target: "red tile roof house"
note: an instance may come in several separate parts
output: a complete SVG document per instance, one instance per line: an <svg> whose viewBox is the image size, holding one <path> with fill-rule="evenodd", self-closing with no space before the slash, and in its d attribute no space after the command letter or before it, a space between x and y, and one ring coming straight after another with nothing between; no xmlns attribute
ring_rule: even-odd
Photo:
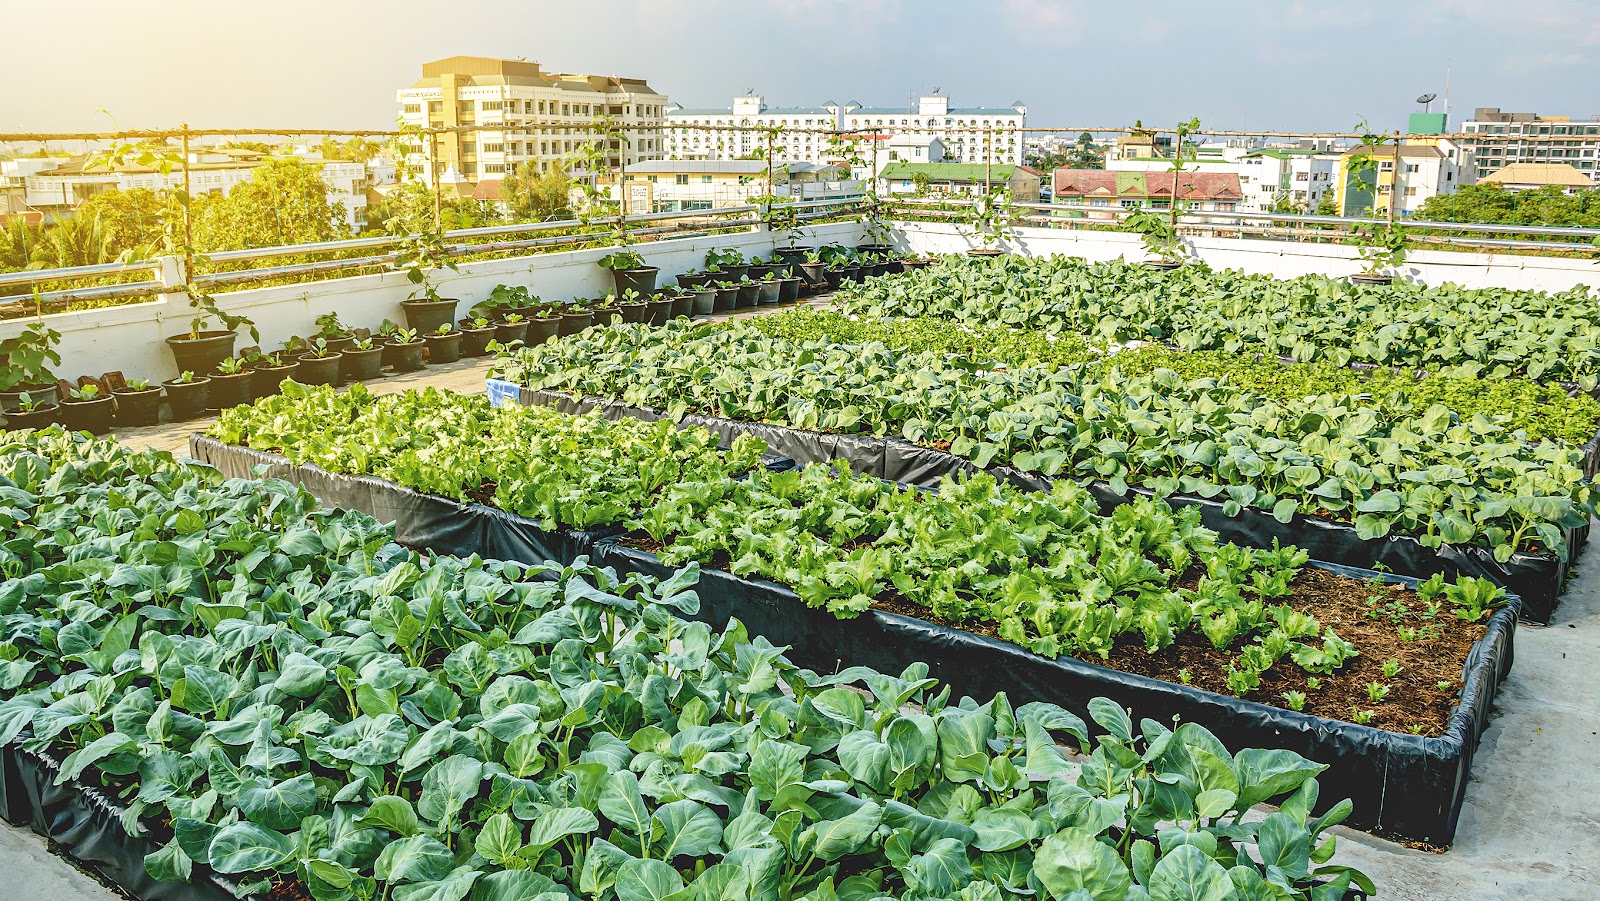
<svg viewBox="0 0 1600 901"><path fill-rule="evenodd" d="M1062 211L1058 215L1074 218L1115 219L1122 208L1169 209L1172 201L1175 178L1183 210L1231 212L1244 199L1238 175L1230 173L1114 171L1075 169L1057 169L1053 174L1054 189L1053 202L1059 204L1102 206L1108 208L1105 213L1078 210Z"/></svg>

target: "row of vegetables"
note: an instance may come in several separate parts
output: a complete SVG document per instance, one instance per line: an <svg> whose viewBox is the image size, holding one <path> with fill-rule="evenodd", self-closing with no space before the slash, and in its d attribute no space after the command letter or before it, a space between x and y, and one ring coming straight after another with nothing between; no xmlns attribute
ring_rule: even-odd
<svg viewBox="0 0 1600 901"><path fill-rule="evenodd" d="M797 668L734 621L722 632L677 617L697 609L694 566L660 584L578 565L564 569L421 555L393 545L391 531L358 514L316 510L313 499L283 482L223 479L213 470L56 431L0 434L6 540L1 545L0 739L61 760L60 781L104 784L129 805L122 823L157 844L145 867L160 880L192 881L205 869L238 877L245 892L333 901L506 901L829 898L1071 899L1330 899L1374 888L1362 874L1333 864L1330 828L1351 812L1348 800L1313 818L1320 766L1285 750L1228 750L1203 727L1133 720L1112 702L1090 702L1098 739L1076 715L1053 705L954 700L919 664L894 677L856 666L826 678ZM1081 767L1068 764L1058 740L1084 753ZM1280 807L1263 818L1243 814L1269 799Z"/></svg>
<svg viewBox="0 0 1600 901"><path fill-rule="evenodd" d="M1176 511L1160 500L1144 498L1103 517L1087 490L1063 480L1047 492L1024 492L981 474L924 492L826 466L771 472L760 465L761 441L743 435L724 453L708 431L668 423L569 415L541 407L491 407L486 398L429 390L374 397L359 386L344 394L286 384L284 395L225 412L207 434L225 443L269 451L337 473L375 476L406 487L462 501L487 501L549 529L615 526L632 533L670 565L700 563L793 586L803 603L849 618L891 599L926 617L1002 638L1050 659L1062 654L1101 660L1130 645L1154 656L1184 640L1202 641L1211 649L1212 667L1197 684L1282 705L1281 692L1260 691L1264 674L1281 687L1376 676L1385 661L1373 659L1345 672L1361 649L1297 607L1306 555L1294 548L1250 549L1219 542L1192 507ZM1439 578L1411 599L1431 604L1427 633L1412 635L1419 676L1425 663L1437 676L1418 683L1440 715L1434 723L1388 721L1389 728L1437 732L1449 717L1461 659L1426 660L1437 642L1474 637L1505 593L1486 581L1464 578L1448 586ZM1346 720L1353 714L1337 692L1290 703ZM1360 596L1405 603L1399 592L1360 590ZM1288 682L1282 670L1292 663L1300 671ZM1370 611L1363 608L1344 611L1358 620Z"/></svg>
<svg viewBox="0 0 1600 901"><path fill-rule="evenodd" d="M1464 415L1437 401L1421 407L1405 389L1383 395L1249 390L1224 377L1189 378L1167 367L1119 367L1115 357L1096 365L995 365L937 349L895 349L881 342L843 343L829 336L794 338L768 334L761 323L735 323L716 328L619 326L516 352L502 361L501 374L519 385L612 399L678 416L690 412L809 430L892 436L990 465L1107 484L1120 495L1137 486L1163 497L1179 493L1220 500L1230 516L1250 507L1289 522L1297 513L1352 525L1363 540L1394 534L1417 537L1426 547L1478 544L1503 563L1519 551L1547 552L1566 559L1566 530L1582 527L1597 503L1579 448L1565 440L1532 441L1501 414L1495 394L1483 392L1479 408ZM1580 434L1594 425L1575 405L1570 418L1544 424L1543 436Z"/></svg>
<svg viewBox="0 0 1600 901"><path fill-rule="evenodd" d="M1095 336L1108 341L1153 340L1188 350L1263 353L1344 365L1353 362L1421 369L1444 374L1570 382L1592 391L1600 382L1600 307L1592 290L1582 287L1555 293L1399 283L1374 288L1316 275L1287 280L1192 265L1168 272L1119 261L1096 263L1079 258L1006 256L987 260L945 258L937 265L890 279L878 279L840 292L836 301L843 311L869 318L932 316L974 324L999 323L1050 332Z"/></svg>

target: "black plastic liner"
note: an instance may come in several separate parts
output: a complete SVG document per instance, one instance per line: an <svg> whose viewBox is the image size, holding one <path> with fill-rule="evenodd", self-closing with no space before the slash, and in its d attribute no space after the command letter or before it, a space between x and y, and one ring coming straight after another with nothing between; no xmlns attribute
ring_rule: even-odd
<svg viewBox="0 0 1600 901"><path fill-rule="evenodd" d="M1111 698L1141 716L1168 723L1174 717L1206 726L1230 748L1285 748L1329 767L1320 777L1319 811L1348 796L1355 806L1347 825L1446 846L1454 838L1473 756L1488 720L1494 694L1511 667L1518 606L1516 599L1491 617L1486 634L1472 649L1463 667L1463 690L1444 737L1424 738L1313 716L1124 672L1067 657L1049 660L1010 643L875 609L852 620L839 620L825 610L807 607L791 589L771 582L743 579L721 570L705 569L699 582L700 609L695 618L719 628L735 616L754 634L790 648L791 660L824 673L859 664L894 673L914 662L927 662L932 676L950 684L955 692L981 698L1003 691L1015 705L1039 700L1057 704L1089 720L1086 702L1095 696ZM673 572L654 555L607 540L598 545L595 563L663 578ZM1311 564L1356 579L1377 578L1414 587L1417 581L1334 564Z"/></svg>
<svg viewBox="0 0 1600 901"><path fill-rule="evenodd" d="M99 787L73 780L59 786L54 784L60 770L57 761L25 750L15 743L0 747L0 791L5 819L16 826L25 826L56 843L62 851L140 901L237 901L231 882L196 862L189 883L157 882L144 869L144 858L161 847L148 836L129 836L122 824L126 806Z"/></svg>
<svg viewBox="0 0 1600 901"><path fill-rule="evenodd" d="M1522 618L1537 625L1550 623L1572 564L1588 540L1588 525L1564 531L1568 554L1565 562L1553 554L1515 553L1505 564L1496 561L1490 549L1474 545L1446 545L1434 550L1412 536L1392 535L1377 539L1359 539L1353 525L1298 514L1286 525L1265 511L1246 509L1236 516L1225 515L1221 501L1176 493L1165 498L1173 507L1200 506L1204 523L1227 542L1267 548L1275 541L1304 548L1315 560L1367 569L1383 567L1394 573L1424 579L1441 572L1448 578L1470 576L1489 579L1522 599ZM720 434L725 442L740 434L754 434L766 440L770 449L804 463L845 461L854 472L917 487L935 487L945 475L976 472L979 468L968 459L894 438L816 432L690 414L683 417L682 424L702 426ZM577 398L559 392L522 388L518 397L524 405L552 406L571 413L599 409L608 418L628 416L658 420L664 413L595 398ZM1047 490L1055 478L998 465L988 471L1015 486L1029 490ZM1104 481L1085 484L1105 513L1139 495L1152 496L1150 491L1132 487L1126 496L1117 495ZM1600 455L1599 435L1591 443Z"/></svg>
<svg viewBox="0 0 1600 901"><path fill-rule="evenodd" d="M824 673L855 664L896 672L915 661L924 661L959 693L980 697L1003 691L1017 703L1045 699L1085 716L1090 697L1108 696L1146 716L1164 721L1174 716L1206 725L1231 747L1287 748L1331 767L1321 778L1326 802L1351 797L1357 806L1351 824L1445 845L1453 836L1472 756L1486 723L1495 690L1510 668L1518 600L1493 615L1486 636L1475 645L1464 667L1462 699L1443 738L1421 738L1292 712L1064 658L1049 661L1013 644L876 610L852 620L839 620L824 610L808 608L785 586L706 568L700 579L701 610L696 618L720 628L733 616L776 644L791 646L795 661ZM269 475L300 483L326 503L358 509L395 524L401 543L421 549L534 563L550 560L563 565L584 554L598 564L664 578L673 572L654 555L620 544L618 531L548 533L501 511L477 509L420 494L378 479L332 475L309 465L293 466L280 457L195 436L190 440L194 456L230 475L249 476L252 464L268 463ZM1362 579L1374 577L1414 587L1416 580L1317 562L1326 570ZM442 503L473 526L454 529L434 512Z"/></svg>

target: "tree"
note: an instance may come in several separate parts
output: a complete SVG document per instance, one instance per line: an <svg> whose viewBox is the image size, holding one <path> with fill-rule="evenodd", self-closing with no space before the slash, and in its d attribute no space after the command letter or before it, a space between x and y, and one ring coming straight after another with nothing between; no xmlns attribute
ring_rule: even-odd
<svg viewBox="0 0 1600 901"><path fill-rule="evenodd" d="M384 152L384 144L357 136L346 141L339 141L330 136L325 136L317 148L323 159L359 162L364 164Z"/></svg>
<svg viewBox="0 0 1600 901"><path fill-rule="evenodd" d="M546 221L572 218L570 202L573 184L564 161L558 162L547 171L541 171L537 162L527 161L520 164L502 181L501 196L509 211L510 217L516 221Z"/></svg>
<svg viewBox="0 0 1600 901"><path fill-rule="evenodd" d="M77 208L72 218L83 220L98 219L114 257L130 251L141 257L153 255L160 251L167 222L181 222L181 211L171 207L168 201L156 192L144 187L125 190L109 190L94 195Z"/></svg>
<svg viewBox="0 0 1600 901"><path fill-rule="evenodd" d="M1452 194L1436 195L1427 199L1418 214L1418 218L1430 221L1491 223L1515 225L1586 227L1600 227L1600 188L1579 191L1569 196L1555 185L1516 192L1496 183L1481 183L1464 187Z"/></svg>
<svg viewBox="0 0 1600 901"><path fill-rule="evenodd" d="M271 159L253 171L250 179L233 187L226 196L204 195L194 199L194 229L196 245L202 252L327 241L345 237L349 232L342 203L328 200L328 188L316 166L294 158Z"/></svg>
<svg viewBox="0 0 1600 901"><path fill-rule="evenodd" d="M1315 214L1321 216L1334 216L1339 215L1336 192L1330 188L1325 190L1315 210Z"/></svg>

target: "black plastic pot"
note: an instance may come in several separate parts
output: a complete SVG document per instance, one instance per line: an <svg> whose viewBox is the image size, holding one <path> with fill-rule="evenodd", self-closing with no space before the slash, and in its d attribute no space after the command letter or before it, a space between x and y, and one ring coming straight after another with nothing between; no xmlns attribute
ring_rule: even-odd
<svg viewBox="0 0 1600 901"><path fill-rule="evenodd" d="M858 283L863 282L866 275L870 273L870 268L862 265L851 265L843 269L845 280Z"/></svg>
<svg viewBox="0 0 1600 901"><path fill-rule="evenodd" d="M731 312L736 308L739 289L735 287L721 288L716 289L716 297L713 308L713 313L720 313Z"/></svg>
<svg viewBox="0 0 1600 901"><path fill-rule="evenodd" d="M757 282L741 283L737 288L737 295L736 308L744 308L756 306L759 288Z"/></svg>
<svg viewBox="0 0 1600 901"><path fill-rule="evenodd" d="M173 421L186 421L202 415L207 407L210 384L210 379L206 377L196 377L193 381L182 383L168 380L164 385L170 414Z"/></svg>
<svg viewBox="0 0 1600 901"><path fill-rule="evenodd" d="M790 276L779 280L779 303L789 303L796 302L799 298L802 284L802 280L798 277Z"/></svg>
<svg viewBox="0 0 1600 901"><path fill-rule="evenodd" d="M681 287L688 289L698 289L714 279L715 274L711 273L700 273L695 275L681 274L675 277Z"/></svg>
<svg viewBox="0 0 1600 901"><path fill-rule="evenodd" d="M558 325L556 335L562 337L579 334L593 324L594 320L593 314L589 312L563 313L557 321Z"/></svg>
<svg viewBox="0 0 1600 901"><path fill-rule="evenodd" d="M718 293L716 289L706 288L695 291L691 296L692 300L692 316L707 316L713 314L716 298Z"/></svg>
<svg viewBox="0 0 1600 901"><path fill-rule="evenodd" d="M219 363L233 355L237 336L233 331L201 331L196 338L187 334L169 337L165 339L172 352L179 372L189 371L197 374L214 372Z"/></svg>
<svg viewBox="0 0 1600 901"><path fill-rule="evenodd" d="M794 267L798 275L809 288L818 289L827 286L826 269L825 265L820 262L815 263L801 262Z"/></svg>
<svg viewBox="0 0 1600 901"><path fill-rule="evenodd" d="M159 421L162 391L159 387L136 391L130 390L113 392L116 411L116 421L119 425L131 427L157 425Z"/></svg>
<svg viewBox="0 0 1600 901"><path fill-rule="evenodd" d="M379 345L368 349L348 348L343 353L343 361L341 369L341 379L346 382L371 380L380 377L384 358L384 348Z"/></svg>
<svg viewBox="0 0 1600 901"><path fill-rule="evenodd" d="M547 342L558 336L561 332L562 317L556 317L545 319L534 319L529 321L524 340L528 346L533 346Z"/></svg>
<svg viewBox="0 0 1600 901"><path fill-rule="evenodd" d="M748 267L748 275L751 280L759 282L764 279L767 274L776 272L779 267L771 264L753 264Z"/></svg>
<svg viewBox="0 0 1600 901"><path fill-rule="evenodd" d="M857 245L856 250L861 253L883 254L888 253L893 251L893 246L885 243L865 243Z"/></svg>
<svg viewBox="0 0 1600 901"><path fill-rule="evenodd" d="M641 295L646 295L654 291L659 270L657 267L642 267L637 269L621 270L612 270L616 297L625 297L627 290L632 290Z"/></svg>
<svg viewBox="0 0 1600 901"><path fill-rule="evenodd" d="M347 333L339 336L333 337L322 336L326 342L327 350L331 353L341 353L353 344L356 339L353 334Z"/></svg>
<svg viewBox="0 0 1600 901"><path fill-rule="evenodd" d="M407 344L390 343L385 346L391 360L391 365L395 372L400 373L417 371L425 367L424 354L425 344L419 341Z"/></svg>
<svg viewBox="0 0 1600 901"><path fill-rule="evenodd" d="M458 330L445 335L429 335L425 337L428 363L436 365L440 364L457 362L461 357L461 351L462 333Z"/></svg>
<svg viewBox="0 0 1600 901"><path fill-rule="evenodd" d="M21 397L25 393L33 403L58 403L63 399L59 385L54 382L47 383L31 383L16 386L13 390L0 392L0 411L8 412L18 409Z"/></svg>
<svg viewBox="0 0 1600 901"><path fill-rule="evenodd" d="M528 330L531 323L527 320L514 323L501 322L495 325L495 340L502 344L508 345L515 341L526 341Z"/></svg>
<svg viewBox="0 0 1600 901"><path fill-rule="evenodd" d="M621 304L620 313L625 323L644 323L648 314L648 304L642 301L637 303Z"/></svg>
<svg viewBox="0 0 1600 901"><path fill-rule="evenodd" d="M828 290L838 290L845 279L846 271L842 268L828 268L824 270L824 277Z"/></svg>
<svg viewBox="0 0 1600 901"><path fill-rule="evenodd" d="M1349 279L1353 284L1367 286L1387 286L1393 283L1394 277L1390 275L1363 273L1349 275Z"/></svg>
<svg viewBox="0 0 1600 901"><path fill-rule="evenodd" d="M716 280L732 282L737 283L744 277L749 274L750 268L749 264L740 264L722 267L722 276Z"/></svg>
<svg viewBox="0 0 1600 901"><path fill-rule="evenodd" d="M926 268L933 265L935 261L931 259L907 259L899 261L903 271Z"/></svg>
<svg viewBox="0 0 1600 901"><path fill-rule="evenodd" d="M1002 256L1005 251L994 248L976 248L967 250L967 255L972 257L991 258Z"/></svg>
<svg viewBox="0 0 1600 901"><path fill-rule="evenodd" d="M329 353L324 356L301 355L298 359L299 367L294 376L295 380L302 384L315 386L336 384L339 379L343 358L342 353Z"/></svg>
<svg viewBox="0 0 1600 901"><path fill-rule="evenodd" d="M788 248L780 248L775 250L773 255L784 262L791 264L798 264L803 263L807 255L814 249L806 246L797 246Z"/></svg>
<svg viewBox="0 0 1600 901"><path fill-rule="evenodd" d="M25 413L13 410L7 411L1 419L6 429L12 430L35 429L42 429L60 421L61 405L54 403L41 404L40 408L34 411Z"/></svg>
<svg viewBox="0 0 1600 901"><path fill-rule="evenodd" d="M438 300L412 299L400 302L407 322L407 328L412 329L423 335L431 334L441 326L454 321L459 298L442 298Z"/></svg>
<svg viewBox="0 0 1600 901"><path fill-rule="evenodd" d="M673 295L669 318L687 318L693 313L694 295L690 294Z"/></svg>
<svg viewBox="0 0 1600 901"><path fill-rule="evenodd" d="M255 398L275 396L281 394L281 382L285 379L297 379L299 364L297 360L296 362L274 367L261 367L256 369L257 377L252 383Z"/></svg>
<svg viewBox="0 0 1600 901"><path fill-rule="evenodd" d="M1183 264L1179 261L1160 260L1147 260L1143 261L1143 265L1148 268L1160 271L1172 271L1180 268Z"/></svg>
<svg viewBox="0 0 1600 901"><path fill-rule="evenodd" d="M460 355L466 357L478 357L487 354L487 345L495 339L496 329L493 325L482 328L472 328L462 327L461 336Z"/></svg>
<svg viewBox="0 0 1600 901"><path fill-rule="evenodd" d="M648 324L658 326L664 325L671 319L673 300L669 297L653 298L647 302L646 320Z"/></svg>
<svg viewBox="0 0 1600 901"><path fill-rule="evenodd" d="M64 427L71 431L87 431L97 435L103 435L109 433L113 427L114 397L108 396L86 401L69 399L61 403L59 420Z"/></svg>
<svg viewBox="0 0 1600 901"><path fill-rule="evenodd" d="M213 373L210 377L210 384L207 396L208 409L220 411L251 402L253 398L252 391L252 384L255 378L255 371L246 370L235 374Z"/></svg>
<svg viewBox="0 0 1600 901"><path fill-rule="evenodd" d="M779 303L781 295L781 283L776 280L763 280L758 286L756 302L760 305L770 305Z"/></svg>

